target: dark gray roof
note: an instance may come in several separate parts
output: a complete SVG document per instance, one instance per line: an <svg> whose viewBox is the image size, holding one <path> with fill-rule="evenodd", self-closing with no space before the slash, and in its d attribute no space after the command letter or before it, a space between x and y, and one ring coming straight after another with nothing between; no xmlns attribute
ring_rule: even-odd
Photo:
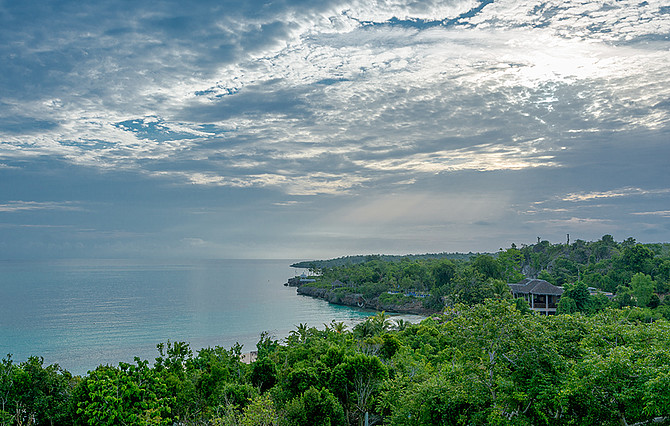
<svg viewBox="0 0 670 426"><path fill-rule="evenodd" d="M525 279L517 284L508 284L511 292L514 294L531 294L554 295L561 295L564 291L562 287L558 287L544 280L536 279Z"/></svg>

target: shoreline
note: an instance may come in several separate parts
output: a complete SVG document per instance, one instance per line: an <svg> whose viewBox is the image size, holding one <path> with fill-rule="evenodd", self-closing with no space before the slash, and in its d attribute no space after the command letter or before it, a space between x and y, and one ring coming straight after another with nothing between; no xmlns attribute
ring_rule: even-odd
<svg viewBox="0 0 670 426"><path fill-rule="evenodd" d="M429 316L438 312L434 310L428 309L423 306L422 300L418 299L412 303L400 304L386 304L380 303L378 297L368 299L364 298L362 294L356 293L348 293L340 296L331 290L323 288L319 288L302 285L297 287L297 294L325 300L332 304L340 305L365 309L370 309L381 312L382 311L401 314L409 314L425 316Z"/></svg>

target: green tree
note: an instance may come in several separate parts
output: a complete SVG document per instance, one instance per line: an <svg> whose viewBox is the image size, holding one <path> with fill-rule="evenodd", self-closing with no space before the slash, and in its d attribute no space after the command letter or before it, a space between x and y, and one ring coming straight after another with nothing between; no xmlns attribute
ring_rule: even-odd
<svg viewBox="0 0 670 426"><path fill-rule="evenodd" d="M561 314L571 314L579 311L576 304L575 300L570 297L564 294L559 301L557 305L557 309L556 313L560 315Z"/></svg>
<svg viewBox="0 0 670 426"><path fill-rule="evenodd" d="M584 283L580 281L573 285L567 286L561 298L561 299L566 298L572 299L574 301L577 311L584 312L589 308L590 304L591 297L590 293L588 289Z"/></svg>
<svg viewBox="0 0 670 426"><path fill-rule="evenodd" d="M69 394L74 381L71 375L56 365L44 366L42 357L31 357L26 361L19 364L14 364L9 355L0 362L0 424L40 424L63 425L71 423L68 412Z"/></svg>
<svg viewBox="0 0 670 426"><path fill-rule="evenodd" d="M654 256L653 252L648 248L639 243L631 247L626 247L622 253L620 260L623 267L634 273L650 273L651 261Z"/></svg>
<svg viewBox="0 0 670 426"><path fill-rule="evenodd" d="M515 248L510 248L498 254L498 260L501 266L502 272L502 280L507 283L515 283L524 279L524 276L521 272L522 266L525 259L523 253L519 250Z"/></svg>
<svg viewBox="0 0 670 426"><path fill-rule="evenodd" d="M260 359L253 363L249 375L249 381L263 392L273 387L277 381L278 371L276 365L270 358L266 357Z"/></svg>
<svg viewBox="0 0 670 426"><path fill-rule="evenodd" d="M367 412L372 410L372 404L379 392L382 381L388 377L388 371L378 357L361 354L356 354L352 356L346 356L341 364L337 365L333 370L330 387L335 393L344 406L346 416L351 416L355 419L360 419Z"/></svg>
<svg viewBox="0 0 670 426"><path fill-rule="evenodd" d="M655 288L655 284L651 277L651 276L641 273L636 273L632 278L630 285L630 287L635 298L638 306L643 307L647 307L651 299Z"/></svg>
<svg viewBox="0 0 670 426"><path fill-rule="evenodd" d="M148 363L135 358L137 365L120 363L118 368L107 366L100 366L86 377L81 384L81 390L78 394L76 400L78 423L92 425L116 425L120 424L137 425L145 425L170 424L169 413L170 400L166 393L166 387L152 369L148 367Z"/></svg>
<svg viewBox="0 0 670 426"><path fill-rule="evenodd" d="M328 426L345 425L345 420L344 411L337 399L328 389L323 388L319 390L313 387L311 387L300 396L294 399L287 404L286 409L286 424L293 426Z"/></svg>
<svg viewBox="0 0 670 426"><path fill-rule="evenodd" d="M272 426L277 424L278 420L278 416L273 402L269 393L266 393L253 399L249 405L244 408L242 416L240 420L240 426Z"/></svg>
<svg viewBox="0 0 670 426"><path fill-rule="evenodd" d="M375 333L376 334L381 334L386 332L390 330L392 326L392 322L389 316L383 311L374 315L371 320Z"/></svg>
<svg viewBox="0 0 670 426"><path fill-rule="evenodd" d="M432 274L435 280L435 285L438 287L442 287L451 283L456 274L456 266L453 261L447 259L439 261L433 264L432 270Z"/></svg>
<svg viewBox="0 0 670 426"><path fill-rule="evenodd" d="M503 279L503 269L500 263L496 259L489 255L478 255L472 262L472 267L484 277L484 279Z"/></svg>
<svg viewBox="0 0 670 426"><path fill-rule="evenodd" d="M555 277L548 271L546 270L541 270L538 276L538 279L544 280L553 284L556 285L557 281Z"/></svg>

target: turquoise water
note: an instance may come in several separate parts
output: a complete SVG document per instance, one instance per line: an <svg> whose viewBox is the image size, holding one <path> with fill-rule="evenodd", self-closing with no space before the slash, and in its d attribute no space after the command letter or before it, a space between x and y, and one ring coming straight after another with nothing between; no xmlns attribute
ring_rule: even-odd
<svg viewBox="0 0 670 426"><path fill-rule="evenodd" d="M301 322L321 328L332 320L341 321L351 325L374 313L330 304L324 301L297 295L295 289L283 286L287 279L299 272L288 266L292 260L222 260L175 264L125 261L87 261L18 262L0 262L0 356L10 353L15 361L20 362L32 355L43 356L46 364L57 363L75 374L83 374L101 364L117 365L119 361L132 362L134 357L151 360L157 356L156 344L169 340L189 342L193 349L217 345L228 348L236 342L243 344L246 351L254 350L261 331L267 331L279 339L283 338Z"/></svg>

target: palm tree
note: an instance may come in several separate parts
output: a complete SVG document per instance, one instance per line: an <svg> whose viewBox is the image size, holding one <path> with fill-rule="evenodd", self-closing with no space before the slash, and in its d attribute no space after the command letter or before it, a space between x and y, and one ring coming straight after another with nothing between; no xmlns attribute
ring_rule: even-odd
<svg viewBox="0 0 670 426"><path fill-rule="evenodd" d="M389 316L383 311L374 316L372 319L372 324L374 328L375 334L380 334L386 332L391 328L392 324Z"/></svg>
<svg viewBox="0 0 670 426"><path fill-rule="evenodd" d="M290 336L294 336L297 337L300 342L304 342L306 340L307 336L309 330L306 323L300 323L297 327L296 325L296 329L297 330L289 332Z"/></svg>
<svg viewBox="0 0 670 426"><path fill-rule="evenodd" d="M332 324L331 330L337 333L338 334L342 334L347 331L347 326L343 323L345 322L336 322L333 320L331 324Z"/></svg>
<svg viewBox="0 0 670 426"><path fill-rule="evenodd" d="M400 318L400 319L395 320L396 328L398 331L402 331L405 330L408 324L408 322L403 319Z"/></svg>
<svg viewBox="0 0 670 426"><path fill-rule="evenodd" d="M359 338L371 337L371 336L375 335L375 327L372 322L370 318L367 318L366 320L358 324L354 328L354 335Z"/></svg>
<svg viewBox="0 0 670 426"><path fill-rule="evenodd" d="M491 283L491 287L494 297L500 299L507 298L511 298L511 293L507 284L503 280L495 279Z"/></svg>

